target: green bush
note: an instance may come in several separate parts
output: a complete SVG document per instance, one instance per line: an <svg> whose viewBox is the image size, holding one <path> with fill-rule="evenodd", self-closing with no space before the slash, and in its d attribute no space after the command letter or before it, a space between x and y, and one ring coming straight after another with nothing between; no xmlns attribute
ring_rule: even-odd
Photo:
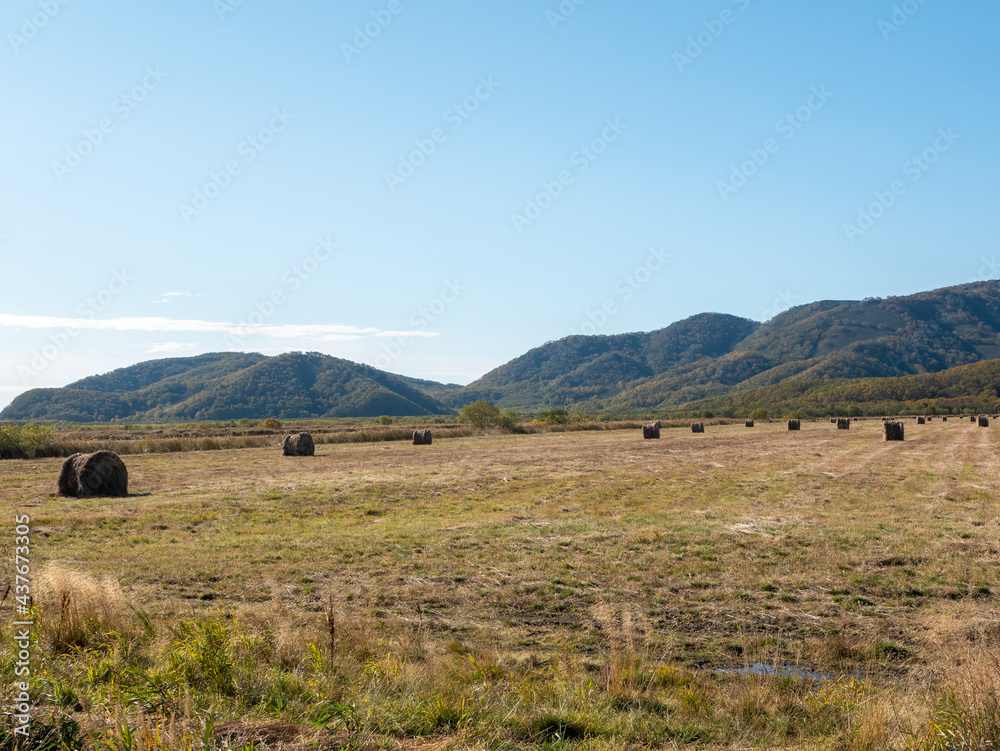
<svg viewBox="0 0 1000 751"><path fill-rule="evenodd" d="M53 432L51 428L30 423L24 425L6 424L0 426L0 459L23 458L33 458L53 450Z"/></svg>
<svg viewBox="0 0 1000 751"><path fill-rule="evenodd" d="M502 417L500 409L486 400L482 399L464 406L460 409L459 420L469 424L476 428L485 429L498 426Z"/></svg>

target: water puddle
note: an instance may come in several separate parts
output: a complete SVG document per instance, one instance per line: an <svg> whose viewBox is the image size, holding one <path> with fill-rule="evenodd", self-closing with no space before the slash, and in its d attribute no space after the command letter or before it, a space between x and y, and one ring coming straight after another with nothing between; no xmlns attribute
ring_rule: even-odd
<svg viewBox="0 0 1000 751"><path fill-rule="evenodd" d="M857 677L857 673L833 673L820 671L799 665L755 663L738 668L723 668L713 670L715 674L737 675L750 675L762 677L791 677L815 681L835 681L845 677Z"/></svg>

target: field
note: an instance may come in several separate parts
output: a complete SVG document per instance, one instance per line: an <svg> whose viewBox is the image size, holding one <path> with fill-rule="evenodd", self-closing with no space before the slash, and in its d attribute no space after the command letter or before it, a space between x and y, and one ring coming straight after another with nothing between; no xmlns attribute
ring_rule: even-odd
<svg viewBox="0 0 1000 751"><path fill-rule="evenodd" d="M845 432L826 422L804 422L800 433L758 420L756 428L708 425L705 435L664 428L662 440L644 441L632 430L456 437L418 448L403 442L320 444L315 458L283 458L275 447L128 455L131 497L124 499L61 499L54 494L61 459L0 460L0 499L13 541L15 513L31 515L33 592L40 622L33 657L36 749L60 736L68 748L594 748L927 748L993 748L1000 744L1000 627L997 613L1000 518L997 431L954 418L918 426L909 419L905 443L882 442L880 421L859 421ZM13 684L12 595L3 604L3 691ZM10 717L0 746L10 748Z"/></svg>

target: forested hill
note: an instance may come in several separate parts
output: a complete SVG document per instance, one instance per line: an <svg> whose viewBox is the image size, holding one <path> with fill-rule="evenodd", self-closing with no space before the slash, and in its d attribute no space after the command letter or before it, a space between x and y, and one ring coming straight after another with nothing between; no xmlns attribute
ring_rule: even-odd
<svg viewBox="0 0 1000 751"><path fill-rule="evenodd" d="M791 308L763 324L726 314L702 313L653 332L600 336L573 336L542 345L501 366L466 387L402 377L327 355L294 353L273 357L241 353L219 353L147 362L76 382L63 389L36 389L18 397L0 415L0 419L98 421L230 420L245 417L371 417L383 414L413 416L449 413L480 398L526 413L557 407L617 412L687 410L691 404L746 404L749 393L759 400L778 399L785 403L808 383L812 400L840 392L828 383L855 382L940 372L1000 357L1000 282L990 280L906 296L849 301L823 301ZM949 386L951 394L964 383L985 392L980 381L992 372L986 368L974 378L960 373ZM905 383L907 398L919 399L919 389L940 387L932 378Z"/></svg>
<svg viewBox="0 0 1000 751"><path fill-rule="evenodd" d="M292 353L271 357L255 354L214 353L195 357L151 361L85 379L60 389L35 389L17 397L0 415L0 419L36 420L156 422L178 420L224 420L252 417L304 418L313 417L366 417L390 414L413 416L450 413L450 408L396 376L371 367L317 353Z"/></svg>

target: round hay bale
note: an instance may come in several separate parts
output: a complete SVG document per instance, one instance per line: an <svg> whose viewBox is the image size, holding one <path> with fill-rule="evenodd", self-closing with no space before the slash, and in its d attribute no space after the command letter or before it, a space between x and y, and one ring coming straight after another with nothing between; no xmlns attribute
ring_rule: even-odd
<svg viewBox="0 0 1000 751"><path fill-rule="evenodd" d="M65 497L89 498L94 497L124 497L128 495L128 473L125 464L116 453L109 451L100 451L90 454L75 454L64 461L57 483L59 494Z"/></svg>
<svg viewBox="0 0 1000 751"><path fill-rule="evenodd" d="M948 417L944 416L946 417L942 417L942 422L944 422L948 421Z"/></svg>
<svg viewBox="0 0 1000 751"><path fill-rule="evenodd" d="M660 439L660 428L658 424L654 422L643 426L642 430L643 434L643 439Z"/></svg>
<svg viewBox="0 0 1000 751"><path fill-rule="evenodd" d="M970 422L976 422L976 417L974 416L970 416L969 418Z"/></svg>
<svg viewBox="0 0 1000 751"><path fill-rule="evenodd" d="M298 433L286 436L283 443L283 450L284 456L315 456L315 443L310 433Z"/></svg>
<svg viewBox="0 0 1000 751"><path fill-rule="evenodd" d="M692 433L704 433L705 431L704 422L695 422L691 423L691 427Z"/></svg>
<svg viewBox="0 0 1000 751"><path fill-rule="evenodd" d="M755 421L753 420L746 420L745 425L745 427L750 428L754 428L755 426Z"/></svg>
<svg viewBox="0 0 1000 751"><path fill-rule="evenodd" d="M432 435L429 429L414 430L412 445L432 445Z"/></svg>
<svg viewBox="0 0 1000 751"><path fill-rule="evenodd" d="M884 441L904 441L904 423L897 421L886 421L883 425Z"/></svg>
<svg viewBox="0 0 1000 751"><path fill-rule="evenodd" d="M836 420L837 430L849 430L851 426L851 421L846 418L840 418Z"/></svg>
<svg viewBox="0 0 1000 751"><path fill-rule="evenodd" d="M836 424L838 421L838 419L833 417L830 418L830 423L832 424Z"/></svg>
<svg viewBox="0 0 1000 751"><path fill-rule="evenodd" d="M989 427L989 417L983 416L978 418L978 427Z"/></svg>
<svg viewBox="0 0 1000 751"><path fill-rule="evenodd" d="M917 417L917 421L916 419L918 425L922 425L926 423L926 421L924 417Z"/></svg>
<svg viewBox="0 0 1000 751"><path fill-rule="evenodd" d="M789 419L787 423L787 427L789 431L800 431L800 419Z"/></svg>

